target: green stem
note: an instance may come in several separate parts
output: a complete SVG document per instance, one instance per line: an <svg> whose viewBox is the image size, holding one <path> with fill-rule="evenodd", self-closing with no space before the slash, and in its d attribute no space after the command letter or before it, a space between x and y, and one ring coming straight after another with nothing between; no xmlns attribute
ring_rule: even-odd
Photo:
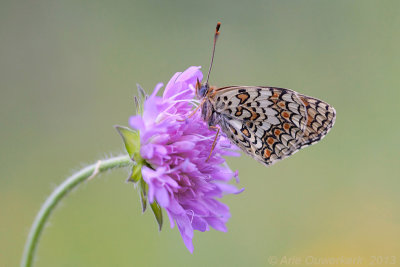
<svg viewBox="0 0 400 267"><path fill-rule="evenodd" d="M128 166L132 161L127 154L125 155L99 161L96 163L86 167L75 173L64 181L64 182L55 189L42 206L35 219L32 226L27 239L21 263L21 267L29 267L33 265L34 256L40 236L46 223L49 218L51 213L60 201L74 188L89 178L90 179L99 173L114 168L118 168Z"/></svg>

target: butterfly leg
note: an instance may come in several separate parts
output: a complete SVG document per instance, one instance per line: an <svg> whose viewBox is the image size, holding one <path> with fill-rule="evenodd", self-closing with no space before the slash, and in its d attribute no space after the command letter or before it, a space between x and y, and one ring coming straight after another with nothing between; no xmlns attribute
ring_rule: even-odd
<svg viewBox="0 0 400 267"><path fill-rule="evenodd" d="M217 131L216 135L214 139L210 153L206 161L207 163L208 161L209 160L216 145L216 142L219 135L220 128L215 126L210 126L211 129L216 129Z"/></svg>
<svg viewBox="0 0 400 267"><path fill-rule="evenodd" d="M197 111L200 107L200 105L193 110L193 112L186 118L182 120L180 119L176 120L180 122L181 122L185 121L193 116Z"/></svg>
<svg viewBox="0 0 400 267"><path fill-rule="evenodd" d="M181 122L185 121L193 116L197 111L201 106L202 108L202 106L206 99L204 97L204 101L203 99L202 101L193 111L188 117L182 120L178 119L177 121Z"/></svg>

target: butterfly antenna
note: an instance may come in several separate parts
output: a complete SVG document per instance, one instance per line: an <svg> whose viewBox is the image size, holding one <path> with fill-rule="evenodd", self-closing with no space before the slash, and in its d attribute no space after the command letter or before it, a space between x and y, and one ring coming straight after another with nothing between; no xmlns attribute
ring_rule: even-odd
<svg viewBox="0 0 400 267"><path fill-rule="evenodd" d="M216 29L214 37L213 47L211 61L209 69L207 76L206 84L208 84L209 78L213 63L215 51L216 45L217 40L220 32L219 31L221 24L221 22L218 22L216 26Z"/></svg>

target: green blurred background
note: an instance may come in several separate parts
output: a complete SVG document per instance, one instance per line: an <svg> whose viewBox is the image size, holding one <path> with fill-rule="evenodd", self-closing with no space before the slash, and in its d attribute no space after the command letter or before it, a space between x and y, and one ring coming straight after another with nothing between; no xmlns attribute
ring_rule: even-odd
<svg viewBox="0 0 400 267"><path fill-rule="evenodd" d="M152 213L141 214L138 194L131 185L125 183L127 171L119 170L104 174L74 191L54 213L42 237L37 256L37 266L270 266L269 256L329 257L334 256L363 257L366 267L373 256L397 256L396 266L400 266L400 166L399 162L400 36L400 1L395 1L80 1L1 1L0 6L0 249L0 266L17 266L29 228L37 211L53 189L75 170L98 159L124 152L122 142L112 126L116 124L126 125L134 111L133 96L136 92L135 84L140 83L149 93L157 82L167 82L174 73L193 65L209 66L213 30L217 21L223 21L211 83L220 86L239 84L286 87L325 100L337 109L337 123L324 141L268 168L246 156L229 160L231 167L239 170L244 193L223 199L231 208L232 217L228 224L228 233L212 231L205 233L195 232L193 256L187 251L176 228L170 229L167 223L160 234Z"/></svg>

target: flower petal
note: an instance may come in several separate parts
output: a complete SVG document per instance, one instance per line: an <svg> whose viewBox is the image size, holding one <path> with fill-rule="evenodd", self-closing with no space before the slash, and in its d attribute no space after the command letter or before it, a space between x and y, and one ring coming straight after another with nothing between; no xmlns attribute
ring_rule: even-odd
<svg viewBox="0 0 400 267"><path fill-rule="evenodd" d="M129 122L130 126L134 129L136 129L140 131L145 131L145 125L143 121L142 117L137 115L138 116L131 116L129 120Z"/></svg>
<svg viewBox="0 0 400 267"><path fill-rule="evenodd" d="M200 70L201 67L191 66L186 70L182 73L179 72L174 75L170 80L167 85L164 91L163 98L164 100L167 99L171 98L178 94L183 90L188 89L190 84L194 86L197 80L197 79L202 80L202 74ZM194 95L194 90L190 90L193 92L190 92L191 97L195 96ZM178 98L176 99L183 99L182 96Z"/></svg>

